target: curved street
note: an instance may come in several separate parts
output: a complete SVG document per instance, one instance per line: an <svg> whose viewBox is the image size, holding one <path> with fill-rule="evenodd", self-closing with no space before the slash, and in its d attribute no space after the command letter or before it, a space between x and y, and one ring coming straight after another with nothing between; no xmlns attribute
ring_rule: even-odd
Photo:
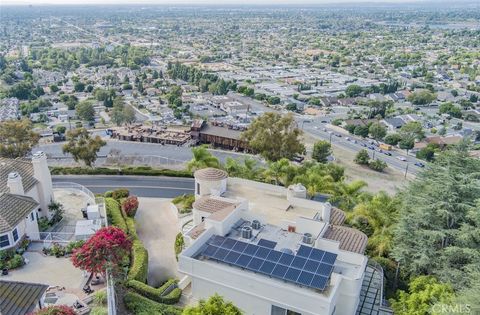
<svg viewBox="0 0 480 315"><path fill-rule="evenodd" d="M84 186L94 193L101 193L119 188L128 188L132 194L140 197L173 198L179 195L186 194L194 194L194 178L169 177L155 176L148 176L108 175L56 175L51 177L54 183L63 182L73 182Z"/></svg>

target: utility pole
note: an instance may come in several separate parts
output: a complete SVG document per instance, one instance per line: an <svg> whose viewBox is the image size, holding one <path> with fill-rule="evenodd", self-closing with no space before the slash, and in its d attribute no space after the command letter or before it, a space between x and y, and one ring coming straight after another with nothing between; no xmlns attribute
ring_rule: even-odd
<svg viewBox="0 0 480 315"><path fill-rule="evenodd" d="M332 142L332 137L333 133L330 133L329 141L331 145Z"/></svg>
<svg viewBox="0 0 480 315"><path fill-rule="evenodd" d="M405 177L404 175L405 179L406 179L408 171L408 168L409 164L407 163L405 171Z"/></svg>

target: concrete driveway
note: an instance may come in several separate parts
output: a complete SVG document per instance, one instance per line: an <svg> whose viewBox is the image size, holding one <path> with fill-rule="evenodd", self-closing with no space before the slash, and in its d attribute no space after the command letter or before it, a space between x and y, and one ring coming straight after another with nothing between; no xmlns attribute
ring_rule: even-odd
<svg viewBox="0 0 480 315"><path fill-rule="evenodd" d="M179 231L177 218L170 209L170 199L150 198L139 198L139 208L136 215L136 220L137 232L144 245L149 253L149 268L148 283L153 286L158 286L169 278L178 278L177 265L174 250L175 237Z"/></svg>

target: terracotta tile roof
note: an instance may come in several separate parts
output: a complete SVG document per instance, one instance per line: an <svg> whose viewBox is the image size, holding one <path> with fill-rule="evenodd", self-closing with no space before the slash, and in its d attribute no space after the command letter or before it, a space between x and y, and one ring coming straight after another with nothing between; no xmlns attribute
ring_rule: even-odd
<svg viewBox="0 0 480 315"><path fill-rule="evenodd" d="M338 226L330 225L322 238L338 241L340 242L340 249L361 254L364 254L367 245L368 237L362 232L352 228L342 226Z"/></svg>
<svg viewBox="0 0 480 315"><path fill-rule="evenodd" d="M30 160L20 158L14 159L0 158L0 193L6 193L10 192L10 191L7 185L8 174L12 172L18 172L22 178L23 187L25 192L28 192L38 182L34 175L33 166Z"/></svg>
<svg viewBox="0 0 480 315"><path fill-rule="evenodd" d="M235 207L227 207L229 208L225 208L210 215L207 219L217 221L222 221L229 215L234 211Z"/></svg>
<svg viewBox="0 0 480 315"><path fill-rule="evenodd" d="M15 228L25 217L39 205L34 199L30 197L11 194L7 193L5 194L0 194L0 234L3 233L9 232Z"/></svg>
<svg viewBox="0 0 480 315"><path fill-rule="evenodd" d="M187 235L191 238L194 239L198 238L205 230L205 224L206 223L202 222L201 223L194 227L189 231Z"/></svg>
<svg viewBox="0 0 480 315"><path fill-rule="evenodd" d="M344 222L346 217L344 211L334 207L332 207L330 215L330 224L335 225L342 225Z"/></svg>
<svg viewBox="0 0 480 315"><path fill-rule="evenodd" d="M31 313L35 308L48 286L42 284L19 282L0 280L0 314L11 315L22 315Z"/></svg>
<svg viewBox="0 0 480 315"><path fill-rule="evenodd" d="M225 179L228 177L228 173L222 170L214 168L206 168L195 171L194 176L197 179L209 181L215 181Z"/></svg>
<svg viewBox="0 0 480 315"><path fill-rule="evenodd" d="M223 200L218 198L208 196L204 196L197 200L193 203L192 207L197 210L210 213L215 213L222 210L227 209L235 209L236 207L239 203L236 203Z"/></svg>

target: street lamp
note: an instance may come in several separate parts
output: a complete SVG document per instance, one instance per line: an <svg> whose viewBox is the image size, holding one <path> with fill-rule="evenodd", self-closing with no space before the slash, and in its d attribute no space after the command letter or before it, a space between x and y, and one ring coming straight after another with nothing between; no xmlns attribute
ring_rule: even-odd
<svg viewBox="0 0 480 315"><path fill-rule="evenodd" d="M332 137L333 133L330 133L329 141L331 145L332 142Z"/></svg>
<svg viewBox="0 0 480 315"><path fill-rule="evenodd" d="M404 176L406 180L408 169L409 163L407 163L405 171L405 175Z"/></svg>

